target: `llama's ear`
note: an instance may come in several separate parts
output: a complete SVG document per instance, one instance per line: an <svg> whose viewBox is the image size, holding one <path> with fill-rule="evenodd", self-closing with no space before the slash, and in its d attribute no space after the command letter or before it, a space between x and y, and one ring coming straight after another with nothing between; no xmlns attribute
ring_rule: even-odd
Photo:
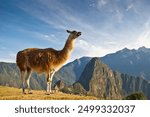
<svg viewBox="0 0 150 117"><path fill-rule="evenodd" d="M67 30L65 30L69 33L71 33L71 31Z"/></svg>

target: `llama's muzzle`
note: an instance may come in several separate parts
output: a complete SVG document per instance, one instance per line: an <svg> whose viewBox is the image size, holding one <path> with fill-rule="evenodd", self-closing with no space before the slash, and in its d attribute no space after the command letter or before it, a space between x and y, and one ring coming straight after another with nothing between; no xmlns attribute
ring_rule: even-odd
<svg viewBox="0 0 150 117"><path fill-rule="evenodd" d="M81 35L81 31L80 33L79 31L77 35L80 36Z"/></svg>

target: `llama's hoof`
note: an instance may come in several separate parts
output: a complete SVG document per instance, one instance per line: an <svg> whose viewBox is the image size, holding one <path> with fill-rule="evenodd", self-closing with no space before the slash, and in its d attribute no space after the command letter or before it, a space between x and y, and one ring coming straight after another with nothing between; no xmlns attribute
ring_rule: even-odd
<svg viewBox="0 0 150 117"><path fill-rule="evenodd" d="M24 91L22 94L26 94Z"/></svg>
<svg viewBox="0 0 150 117"><path fill-rule="evenodd" d="M32 92L28 92L28 94L34 94Z"/></svg>
<svg viewBox="0 0 150 117"><path fill-rule="evenodd" d="M51 94L47 92L46 94L45 92L45 95L49 95Z"/></svg>
<svg viewBox="0 0 150 117"><path fill-rule="evenodd" d="M50 92L50 94L54 94L54 92Z"/></svg>

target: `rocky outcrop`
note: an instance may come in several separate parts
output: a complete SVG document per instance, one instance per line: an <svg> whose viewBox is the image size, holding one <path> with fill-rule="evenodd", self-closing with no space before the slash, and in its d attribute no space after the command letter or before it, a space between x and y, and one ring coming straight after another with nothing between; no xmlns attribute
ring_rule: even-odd
<svg viewBox="0 0 150 117"><path fill-rule="evenodd" d="M109 67L100 61L99 58L93 58L86 66L78 82L80 83L87 92L88 95L92 95L98 97L102 99L121 99L122 95L122 85L121 80L118 73L117 72L113 72Z"/></svg>
<svg viewBox="0 0 150 117"><path fill-rule="evenodd" d="M150 90L149 92L150 87L150 83L148 81L141 77L137 77L131 76L127 74L121 74L122 81L122 85L123 95L126 96L136 92L143 92L145 96L149 99L150 99Z"/></svg>
<svg viewBox="0 0 150 117"><path fill-rule="evenodd" d="M59 91L65 87L65 84L63 80L60 80L56 82L54 86L54 89L58 91Z"/></svg>

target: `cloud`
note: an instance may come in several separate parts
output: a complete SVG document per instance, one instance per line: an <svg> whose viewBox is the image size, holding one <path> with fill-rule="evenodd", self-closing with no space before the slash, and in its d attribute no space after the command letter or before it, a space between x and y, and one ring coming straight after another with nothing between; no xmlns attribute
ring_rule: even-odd
<svg viewBox="0 0 150 117"><path fill-rule="evenodd" d="M0 46L0 50L4 51L4 50L8 49L6 47L2 46Z"/></svg>
<svg viewBox="0 0 150 117"><path fill-rule="evenodd" d="M78 15L74 15L74 10L69 7L60 3L57 1L56 1L54 6L53 2L51 3L41 0L43 1L39 1L40 3L40 7L39 4L35 5L35 7L26 6L26 5L22 7L23 6L20 6L23 10L37 18L48 24L54 28L64 30L69 29L73 30L75 29L81 31L82 31L83 35L87 35L88 36L84 38L96 39L96 37L99 41L98 37L104 36L108 35L102 31L101 30L99 27L95 27L94 24L96 23L91 24L87 23L84 18L84 14L83 16L82 14L83 18ZM41 38L44 35L38 34ZM49 38L47 37L49 36L44 36L45 39ZM42 14L41 12L40 8L41 10L42 8ZM48 11L50 12L47 12Z"/></svg>
<svg viewBox="0 0 150 117"><path fill-rule="evenodd" d="M138 36L137 41L137 45L139 46L143 46L150 47L150 28L149 30L145 30Z"/></svg>
<svg viewBox="0 0 150 117"><path fill-rule="evenodd" d="M146 21L148 22L145 22L143 30L144 31L140 33L137 39L138 46L139 45L144 46L142 45L149 47L150 47L150 39L149 41L150 37L150 18Z"/></svg>
<svg viewBox="0 0 150 117"><path fill-rule="evenodd" d="M6 62L11 63L15 63L15 59L4 58L0 58L0 62Z"/></svg>
<svg viewBox="0 0 150 117"><path fill-rule="evenodd" d="M9 56L12 58L16 57L16 53L12 52L9 52Z"/></svg>
<svg viewBox="0 0 150 117"><path fill-rule="evenodd" d="M2 56L4 57L0 58L0 62L16 62L16 53L12 51L8 50L0 50L1 57Z"/></svg>
<svg viewBox="0 0 150 117"><path fill-rule="evenodd" d="M56 35L52 33L50 34L49 34L46 32L41 32L32 30L22 29L20 27L19 31L26 35L31 35L31 37L33 37L35 39L47 41L53 44L56 44L57 43L58 45L59 41Z"/></svg>
<svg viewBox="0 0 150 117"><path fill-rule="evenodd" d="M108 0L98 0L98 5L101 7L105 6L108 2Z"/></svg>
<svg viewBox="0 0 150 117"><path fill-rule="evenodd" d="M45 34L38 32L32 32L32 35L33 33L35 37L41 39L41 40L45 40L50 42L53 43L53 44L58 42L58 41L57 37L53 34Z"/></svg>
<svg viewBox="0 0 150 117"><path fill-rule="evenodd" d="M136 2L136 5L135 3L131 3L127 6L126 11L128 12L132 11L137 14L140 15L142 14L138 11L137 6L138 6Z"/></svg>
<svg viewBox="0 0 150 117"><path fill-rule="evenodd" d="M108 50L104 48L100 47L102 46L97 46L90 43L84 40L81 40L81 39L77 41L76 44L75 49L82 51L83 54L84 52L84 56L96 57L97 56L104 56L107 52L108 54Z"/></svg>
<svg viewBox="0 0 150 117"><path fill-rule="evenodd" d="M75 15L75 10L74 10L66 5L61 3L57 1L51 0L53 1L45 0L37 0L38 2L34 7L32 6L22 5L24 6L19 6L20 8L21 9L44 22L50 25L50 27L52 27L58 29L64 30L69 29L75 29L84 31L85 30L94 30L94 27L93 27L84 20L84 16L84 15L79 16L81 15ZM79 14L81 13L76 13ZM83 16L83 18L81 17L82 16Z"/></svg>
<svg viewBox="0 0 150 117"><path fill-rule="evenodd" d="M42 35L46 38L49 38L51 36L44 34L46 35Z"/></svg>
<svg viewBox="0 0 150 117"><path fill-rule="evenodd" d="M128 11L132 9L134 9L134 5L133 4L129 4L126 9L126 11Z"/></svg>
<svg viewBox="0 0 150 117"><path fill-rule="evenodd" d="M121 11L117 9L116 12L116 16L118 20L118 22L122 22L124 16L122 12L121 14Z"/></svg>
<svg viewBox="0 0 150 117"><path fill-rule="evenodd" d="M105 13L105 15L106 19L113 23L113 24L122 22L124 15L123 9L118 2L118 1L113 0L115 1L105 0L97 0L97 7L100 12Z"/></svg>
<svg viewBox="0 0 150 117"><path fill-rule="evenodd" d="M150 37L150 17L145 23L143 26L142 28L141 26L142 31L138 33L137 34L137 35L134 40L135 41L131 42L128 44L126 45L130 48L134 48L132 47L137 48L138 48L142 46L150 47L150 39L149 41Z"/></svg>

